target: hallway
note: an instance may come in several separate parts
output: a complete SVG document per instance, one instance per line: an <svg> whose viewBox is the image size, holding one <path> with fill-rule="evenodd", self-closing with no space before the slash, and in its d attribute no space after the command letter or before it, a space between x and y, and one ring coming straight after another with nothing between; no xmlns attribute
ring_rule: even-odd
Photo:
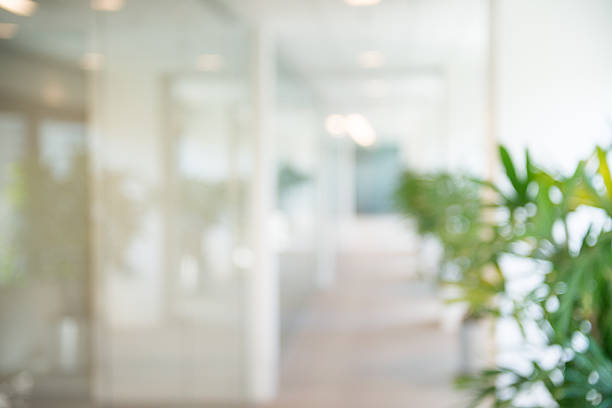
<svg viewBox="0 0 612 408"><path fill-rule="evenodd" d="M304 408L318 407L323 408L339 407L372 408L416 407L441 408L461 406L451 384L457 364L456 335L442 330L439 321L439 305L429 284L409 277L405 269L394 267L389 259L378 256L350 254L339 259L337 283L331 290L316 297L290 340L282 362L280 398L273 407Z"/></svg>

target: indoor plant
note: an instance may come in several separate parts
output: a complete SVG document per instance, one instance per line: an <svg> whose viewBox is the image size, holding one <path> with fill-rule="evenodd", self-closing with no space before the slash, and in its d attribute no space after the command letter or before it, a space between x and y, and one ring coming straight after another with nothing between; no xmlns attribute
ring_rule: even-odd
<svg viewBox="0 0 612 408"><path fill-rule="evenodd" d="M612 315L609 311L612 304L612 180L605 150L598 147L592 156L579 163L571 175L554 174L534 165L526 153L523 171L519 171L506 149L500 147L500 156L506 179L497 184L450 174L423 175L412 172L406 173L397 194L400 209L417 220L419 232L435 235L444 248L440 277L441 283L455 287L457 295L454 300L468 304L468 318L486 317L512 319L523 332L526 344L532 342L524 326L537 327L539 353L523 353L523 367L511 367L498 362L495 367L479 373L459 377L458 384L476 391L473 406L483 403L492 406L559 406L563 407L612 406ZM532 283L517 294L509 284L514 274L513 260L521 262ZM586 230L576 226L576 218L584 218L585 211L591 214L591 224ZM542 354L554 356L543 361ZM546 395L536 399L537 393Z"/></svg>

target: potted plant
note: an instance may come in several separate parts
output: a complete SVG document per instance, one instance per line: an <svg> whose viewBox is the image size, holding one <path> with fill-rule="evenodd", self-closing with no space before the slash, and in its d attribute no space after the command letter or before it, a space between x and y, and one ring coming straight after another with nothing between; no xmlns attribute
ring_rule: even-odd
<svg viewBox="0 0 612 408"><path fill-rule="evenodd" d="M521 357L528 365L518 368L498 363L493 367L479 373L461 376L457 384L475 391L473 407L482 403L497 407L532 406L556 406L569 407L612 406L612 249L612 176L609 169L606 150L598 148L592 156L579 163L573 173L565 176L548 172L534 165L526 153L524 171L520 172L506 150L500 147L500 157L504 168L507 187L464 177L457 185L467 180L478 185L481 192L488 191L488 200L478 199L479 214L472 223L480 231L472 236L466 228L459 247L447 228L438 228L447 221L450 206L462 207L451 211L462 213L475 205L471 197L452 200L450 190L439 189L448 200L436 203L437 210L427 213L415 206L414 199L402 198L403 209L426 225L439 227L429 229L440 241L445 248L443 264L453 264L454 280L442 279L444 283L453 285L457 290L457 299L467 303L472 316L512 319L522 331L528 344L530 340L525 328L526 322L537 329L541 341L538 346L542 353L525 353ZM537 278L530 288L519 295L513 294L509 284L513 272L506 259L516 259L526 262L530 277ZM579 213L590 209L598 213L598 219L584 232L570 226ZM420 183L432 178L426 175L409 175ZM545 352L554 357L544 362L540 355ZM467 262L454 255L468 256ZM399 189L399 196L410 191Z"/></svg>

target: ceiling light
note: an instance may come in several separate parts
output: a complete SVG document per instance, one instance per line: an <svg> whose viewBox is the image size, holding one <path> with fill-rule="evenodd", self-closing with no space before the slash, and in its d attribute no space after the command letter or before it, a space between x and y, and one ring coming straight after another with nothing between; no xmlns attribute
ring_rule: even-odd
<svg viewBox="0 0 612 408"><path fill-rule="evenodd" d="M0 23L0 39L8 39L12 38L15 34L17 29L17 25L16 24L8 23Z"/></svg>
<svg viewBox="0 0 612 408"><path fill-rule="evenodd" d="M359 114L350 114L346 116L346 128L347 132L356 143L364 147L371 146L376 140L376 135L374 130L370 123L366 118Z"/></svg>
<svg viewBox="0 0 612 408"><path fill-rule="evenodd" d="M24 16L29 16L33 14L38 6L37 3L31 0L0 0L0 7L12 13Z"/></svg>
<svg viewBox="0 0 612 408"><path fill-rule="evenodd" d="M124 6L125 0L91 0L91 8L98 11L107 11L112 12L120 10Z"/></svg>
<svg viewBox="0 0 612 408"><path fill-rule="evenodd" d="M337 114L332 114L327 117L325 121L325 128L331 135L336 136L343 136L346 132L346 120L344 116Z"/></svg>
<svg viewBox="0 0 612 408"><path fill-rule="evenodd" d="M103 65L104 61L104 55L99 53L85 53L81 59L81 67L86 70L93 71L101 69Z"/></svg>
<svg viewBox="0 0 612 408"><path fill-rule="evenodd" d="M385 57L383 53L379 51L366 51L359 54L358 61L360 65L364 68L372 69L374 68L378 68L382 67L385 63Z"/></svg>
<svg viewBox="0 0 612 408"><path fill-rule="evenodd" d="M378 4L382 0L344 0L346 4L357 7L370 6Z"/></svg>
<svg viewBox="0 0 612 408"><path fill-rule="evenodd" d="M219 71L223 67L224 63L224 59L221 55L215 54L203 54L198 57L196 63L196 68L200 71L208 72L212 72Z"/></svg>

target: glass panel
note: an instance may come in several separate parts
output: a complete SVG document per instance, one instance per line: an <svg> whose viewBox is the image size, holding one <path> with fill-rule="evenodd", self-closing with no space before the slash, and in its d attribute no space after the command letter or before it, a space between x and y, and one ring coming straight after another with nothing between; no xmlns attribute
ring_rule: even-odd
<svg viewBox="0 0 612 408"><path fill-rule="evenodd" d="M43 48L36 42L44 37L52 43L59 32L41 34L40 28L51 24L42 13L20 24L18 37L11 40L11 46L0 49L0 178L0 334L0 400L11 406L23 406L25 399L35 406L41 401L44 405L57 396L72 399L85 399L89 392L91 352L90 322L89 213L88 168L86 140L84 72L67 55L49 43ZM84 33L77 31L70 35L72 51L78 53Z"/></svg>
<svg viewBox="0 0 612 408"><path fill-rule="evenodd" d="M190 336L185 341L193 347L186 366L190 374L190 395L200 400L217 400L235 397L244 394L244 353L245 323L243 295L245 291L244 272L250 269L253 256L247 244L248 223L247 202L253 164L248 109L244 101L248 99L247 83L239 78L230 79L201 74L195 76L175 75L169 82L170 92L170 121L173 132L171 141L173 154L172 161L175 208L170 225L177 243L172 258L172 275L169 305L172 320L182 324L184 333Z"/></svg>
<svg viewBox="0 0 612 408"><path fill-rule="evenodd" d="M134 0L125 2L118 12L96 14L94 53L103 56L103 67L92 72L92 108L95 215L94 220L97 313L99 317L94 389L96 399L114 404L141 403L178 403L212 401L242 401L245 397L245 274L250 268L253 256L247 243L249 184L252 174L252 129L248 79L249 35L239 23L206 2L187 0L174 4L163 0Z"/></svg>
<svg viewBox="0 0 612 408"><path fill-rule="evenodd" d="M358 214L382 214L394 212L393 193L395 190L403 167L401 161L399 149L396 144L387 143L368 148L357 148L356 153L355 173L356 181L356 209Z"/></svg>
<svg viewBox="0 0 612 408"><path fill-rule="evenodd" d="M34 326L28 326L21 324L32 316L27 300L22 298L23 291L21 288L25 273L22 232L21 224L24 216L23 192L20 174L20 164L25 153L26 123L23 115L3 112L0 116L0 332L4 333L0 338L0 376L4 377L11 376L23 369L31 360L31 349L35 348Z"/></svg>
<svg viewBox="0 0 612 408"><path fill-rule="evenodd" d="M0 31L16 23L17 34L0 37L0 318L0 406L28 397L33 405L67 407L69 399L81 408L88 401L117 404L218 401L242 401L246 398L245 317L245 277L253 263L250 231L249 192L253 171L253 114L250 104L249 64L251 41L247 31L222 4L189 0L175 4L166 0L97 1L66 0L38 2L35 14L23 18L0 9Z"/></svg>
<svg viewBox="0 0 612 408"><path fill-rule="evenodd" d="M319 151L320 145L321 127L314 96L304 79L288 67L286 62L280 56L277 61L277 86L275 120L276 178L276 212L274 216L274 223L278 264L281 331L281 346L286 347L290 337L294 332L308 301L316 286L317 257L315 239L318 225L316 221L318 200L317 192L320 161Z"/></svg>

